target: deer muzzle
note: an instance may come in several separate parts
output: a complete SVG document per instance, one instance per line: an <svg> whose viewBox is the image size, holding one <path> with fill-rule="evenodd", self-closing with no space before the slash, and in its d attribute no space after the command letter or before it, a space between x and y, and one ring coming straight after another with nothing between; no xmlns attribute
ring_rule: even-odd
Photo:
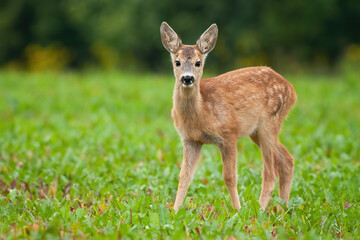
<svg viewBox="0 0 360 240"><path fill-rule="evenodd" d="M181 80L183 87L192 87L194 82L194 78L193 76L185 75L187 76L183 76L181 79Z"/></svg>

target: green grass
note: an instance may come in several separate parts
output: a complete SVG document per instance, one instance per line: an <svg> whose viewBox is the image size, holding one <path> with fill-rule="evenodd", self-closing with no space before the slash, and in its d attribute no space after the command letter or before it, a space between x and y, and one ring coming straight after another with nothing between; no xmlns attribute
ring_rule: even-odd
<svg viewBox="0 0 360 240"><path fill-rule="evenodd" d="M171 118L173 76L135 75L115 73L54 74L0 73L0 239L17 238L50 239L73 238L172 239L196 238L208 239L245 238L266 239L275 236L279 238L321 239L336 238L355 239L360 237L360 84L360 74L356 74L331 77L307 76L286 76L294 85L298 94L298 103L284 124L281 135L282 141L295 158L295 168L289 208L283 213L274 211L274 207L283 202L277 198L278 190L274 194L267 211L259 211L258 199L260 195L262 162L260 151L249 139L241 139L238 144L238 187L242 209L238 212L232 209L230 199L221 175L222 167L220 155L215 146L206 146L202 151L201 160L183 207L176 216L172 209L178 181L179 168L182 158L182 147Z"/></svg>

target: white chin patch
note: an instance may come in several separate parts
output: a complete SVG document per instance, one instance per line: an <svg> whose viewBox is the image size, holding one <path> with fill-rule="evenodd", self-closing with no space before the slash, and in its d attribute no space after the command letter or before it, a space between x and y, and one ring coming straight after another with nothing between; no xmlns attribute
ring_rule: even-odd
<svg viewBox="0 0 360 240"><path fill-rule="evenodd" d="M187 88L192 88L193 87L193 83L192 83L188 85L182 84L182 87Z"/></svg>

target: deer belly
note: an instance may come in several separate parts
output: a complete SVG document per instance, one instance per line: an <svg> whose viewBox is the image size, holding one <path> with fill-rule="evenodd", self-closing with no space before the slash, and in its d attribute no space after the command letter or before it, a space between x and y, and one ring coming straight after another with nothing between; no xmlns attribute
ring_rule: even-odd
<svg viewBox="0 0 360 240"><path fill-rule="evenodd" d="M219 136L212 134L206 133L202 133L200 137L202 143L207 144L215 144L220 145L223 141L223 139Z"/></svg>
<svg viewBox="0 0 360 240"><path fill-rule="evenodd" d="M224 141L223 140L221 137L214 134L209 133L198 130L200 129L190 128L186 129L176 128L178 132L182 139L190 140L203 144L220 144Z"/></svg>
<svg viewBox="0 0 360 240"><path fill-rule="evenodd" d="M203 144L216 144L218 145L222 143L223 142L223 138L217 135L200 131L196 129L186 129L186 131L177 128L177 130L182 139L193 140L191 141L197 142Z"/></svg>

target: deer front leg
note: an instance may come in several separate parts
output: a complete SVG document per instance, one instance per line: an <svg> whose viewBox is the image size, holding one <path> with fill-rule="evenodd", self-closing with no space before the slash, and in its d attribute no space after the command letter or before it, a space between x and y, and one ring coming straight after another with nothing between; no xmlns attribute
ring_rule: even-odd
<svg viewBox="0 0 360 240"><path fill-rule="evenodd" d="M236 141L231 143L227 143L225 146L221 146L220 148L222 157L223 165L223 177L231 198L233 208L237 210L239 210L241 207L238 195L237 186L237 148Z"/></svg>
<svg viewBox="0 0 360 240"><path fill-rule="evenodd" d="M199 158L201 147L201 145L192 141L183 141L183 160L179 177L179 182L178 189L175 202L174 207L175 212L177 212L179 208L183 203L191 181L195 171Z"/></svg>

